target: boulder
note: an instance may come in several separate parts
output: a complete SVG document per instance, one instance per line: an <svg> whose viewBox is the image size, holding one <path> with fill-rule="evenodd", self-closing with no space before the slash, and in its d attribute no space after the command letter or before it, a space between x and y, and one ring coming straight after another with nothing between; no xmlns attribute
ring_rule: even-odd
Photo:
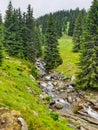
<svg viewBox="0 0 98 130"><path fill-rule="evenodd" d="M13 110L11 111L7 108L0 108L0 130L20 130L21 129L21 125L18 121L18 117L21 115L20 112Z"/></svg>
<svg viewBox="0 0 98 130"><path fill-rule="evenodd" d="M21 124L21 130L28 130L27 124L26 124L25 120L21 117L19 117L18 120Z"/></svg>
<svg viewBox="0 0 98 130"><path fill-rule="evenodd" d="M72 103L73 101L72 97L70 96L69 95L67 99L69 103Z"/></svg>
<svg viewBox="0 0 98 130"><path fill-rule="evenodd" d="M55 103L55 108L58 109L62 109L63 108L63 104L62 104L58 102Z"/></svg>

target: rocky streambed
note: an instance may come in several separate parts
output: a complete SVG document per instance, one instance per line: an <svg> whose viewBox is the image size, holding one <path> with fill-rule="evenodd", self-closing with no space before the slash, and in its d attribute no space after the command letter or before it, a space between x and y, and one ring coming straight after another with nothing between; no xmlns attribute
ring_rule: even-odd
<svg viewBox="0 0 98 130"><path fill-rule="evenodd" d="M62 117L66 117L69 121L69 126L75 129L76 130L98 130L98 100L97 96L93 95L92 93L88 93L83 91L77 90L74 87L74 81L75 77L73 76L69 77L65 76L61 73L55 72L51 72L47 74L45 70L45 63L41 60L38 59L36 62L37 68L40 74L39 75L38 83L42 91L42 93L40 96L41 99L46 100L46 99L49 100L49 108L53 111L55 111L59 113Z"/></svg>

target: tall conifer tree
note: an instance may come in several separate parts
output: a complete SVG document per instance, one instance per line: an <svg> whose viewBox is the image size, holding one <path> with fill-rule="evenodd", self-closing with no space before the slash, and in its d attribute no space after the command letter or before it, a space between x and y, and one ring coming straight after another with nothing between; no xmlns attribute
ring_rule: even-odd
<svg viewBox="0 0 98 130"><path fill-rule="evenodd" d="M27 40L28 38L27 42L26 51L27 49L26 53L27 52L26 56L27 54L27 58L30 62L34 62L36 57L36 51L34 41L34 28L35 24L33 16L33 8L32 10L31 5L28 5L27 13L26 18L26 23L28 31L27 29L28 33L27 34Z"/></svg>
<svg viewBox="0 0 98 130"><path fill-rule="evenodd" d="M75 20L76 20L78 15L80 11L79 12L79 8L75 9L77 10L72 10L71 8L70 12L69 23L68 35L70 36L74 36L73 35L75 24Z"/></svg>
<svg viewBox="0 0 98 130"><path fill-rule="evenodd" d="M13 7L11 2L10 0L8 7L6 11L6 15L4 24L5 28L4 35L4 43L3 41L5 48L6 46L6 49L9 53L9 47L10 49L9 45L10 47L12 40L12 36L11 38L12 34L11 36L12 29L11 24L12 26L12 19L13 11Z"/></svg>
<svg viewBox="0 0 98 130"><path fill-rule="evenodd" d="M4 39L4 43L3 41L5 48L6 46L6 49L9 55L14 56L18 56L19 58L22 54L21 55L22 49L22 41L19 31L19 26L18 15L18 11L14 9L13 8L12 4L13 3L9 2L8 8L6 12L5 22L4 24L5 28Z"/></svg>
<svg viewBox="0 0 98 130"><path fill-rule="evenodd" d="M2 53L2 44L0 42L0 67L2 63L3 54Z"/></svg>
<svg viewBox="0 0 98 130"><path fill-rule="evenodd" d="M2 63L3 54L2 53L2 48L3 36L4 34L3 33L4 27L3 29L2 19L2 15L0 13L0 67Z"/></svg>
<svg viewBox="0 0 98 130"><path fill-rule="evenodd" d="M61 64L62 62L61 58L59 54L58 48L58 44L56 30L54 20L52 14L50 14L48 21L48 23L46 33L46 39L45 54L44 58L46 65L47 66L45 66L47 71L51 70L55 68Z"/></svg>
<svg viewBox="0 0 98 130"><path fill-rule="evenodd" d="M36 25L34 29L34 42L36 51L36 55L37 59L39 56L40 58L42 54L41 45L41 34L40 29L37 23L36 24Z"/></svg>
<svg viewBox="0 0 98 130"><path fill-rule="evenodd" d="M98 0L93 0L93 2L87 17L85 28L83 32L82 41L82 48L80 63L80 71L77 78L77 87L79 87L83 89L87 89L96 88L98 89Z"/></svg>
<svg viewBox="0 0 98 130"><path fill-rule="evenodd" d="M75 25L73 36L73 44L74 42L73 50L74 52L78 52L80 49L81 44L80 46L81 41L82 31L82 30L85 18L86 14L86 11L83 9L79 14L76 20Z"/></svg>

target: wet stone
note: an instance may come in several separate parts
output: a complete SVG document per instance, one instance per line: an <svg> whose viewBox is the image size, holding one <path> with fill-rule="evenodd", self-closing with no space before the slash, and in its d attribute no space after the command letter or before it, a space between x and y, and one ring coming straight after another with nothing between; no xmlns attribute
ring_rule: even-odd
<svg viewBox="0 0 98 130"><path fill-rule="evenodd" d="M55 104L55 108L58 109L62 109L63 107L63 105L62 104L58 102L58 103Z"/></svg>

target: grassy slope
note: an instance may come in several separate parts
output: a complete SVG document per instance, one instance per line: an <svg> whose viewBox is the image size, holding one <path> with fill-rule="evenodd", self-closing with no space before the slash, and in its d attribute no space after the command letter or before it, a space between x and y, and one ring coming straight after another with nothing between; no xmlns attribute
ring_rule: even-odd
<svg viewBox="0 0 98 130"><path fill-rule="evenodd" d="M22 115L23 117L26 121L29 127L29 130L71 130L65 125L66 121L67 120L63 120L55 121L50 117L50 113L48 109L44 104L39 97L39 96L41 92L37 85L36 81L31 77L30 76L30 67L31 65L29 63L15 59L10 57L5 59L4 60L3 64L0 68L0 107L7 107L10 109L19 111ZM32 90L33 93L32 94L28 92L28 89Z"/></svg>
<svg viewBox="0 0 98 130"><path fill-rule="evenodd" d="M59 44L60 54L63 60L63 64L58 67L57 70L57 71L62 72L66 75L71 76L75 74L77 72L77 68L76 63L78 63L79 58L79 54L77 53L72 52L73 43L72 42L72 38L68 36L64 35L60 40L59 38Z"/></svg>

